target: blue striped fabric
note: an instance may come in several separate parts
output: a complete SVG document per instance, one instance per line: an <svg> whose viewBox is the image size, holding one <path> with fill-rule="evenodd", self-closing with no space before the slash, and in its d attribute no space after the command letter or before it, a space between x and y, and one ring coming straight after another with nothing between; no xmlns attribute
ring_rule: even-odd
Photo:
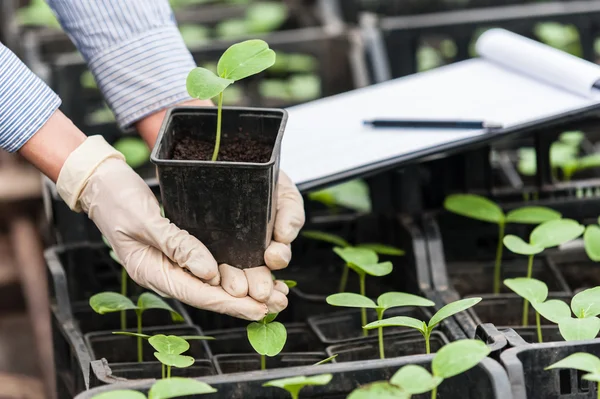
<svg viewBox="0 0 600 399"><path fill-rule="evenodd" d="M161 109L190 99L185 86L186 77L190 70L196 66L180 35L168 0L46 0L56 14L63 28L71 38L86 60L108 104L112 109L120 126L127 131L134 122Z"/></svg>
<svg viewBox="0 0 600 399"><path fill-rule="evenodd" d="M168 0L47 0L65 30L86 60L107 102L114 112L120 126L127 131L133 123L161 109L190 99L185 86L185 79L190 70L196 66L180 35ZM60 105L60 98L23 65L12 52L0 44L0 148L13 152L19 149L47 120Z"/></svg>
<svg viewBox="0 0 600 399"><path fill-rule="evenodd" d="M60 99L44 82L35 75L6 47L0 44L0 148L13 152L17 150L39 130L60 105Z"/></svg>

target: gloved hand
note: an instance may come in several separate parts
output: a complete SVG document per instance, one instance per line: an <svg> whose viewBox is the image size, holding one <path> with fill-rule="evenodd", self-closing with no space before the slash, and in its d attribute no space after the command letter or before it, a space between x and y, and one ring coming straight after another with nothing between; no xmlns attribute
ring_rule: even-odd
<svg viewBox="0 0 600 399"><path fill-rule="evenodd" d="M289 263L292 257L290 244L297 236L305 221L303 199L296 187L285 173L280 171L278 189L277 212L274 225L273 239L265 254L265 266L246 269L239 269L226 264L221 264L219 268L221 276L221 284L224 290L235 297L241 298L248 295L257 300L263 302L270 298L272 302L283 303L287 306L287 298L281 293L288 294L288 287L281 281L273 281L271 272L285 268Z"/></svg>
<svg viewBox="0 0 600 399"><path fill-rule="evenodd" d="M179 229L161 216L158 202L147 185L124 161L124 157L99 136L88 138L69 155L60 172L57 182L58 192L72 210L84 210L108 240L116 254L132 279L142 286L151 289L164 296L173 297L192 306L250 320L259 320L269 312L280 312L287 304L287 287L275 284L275 293L260 302L249 296L232 296L220 286L220 277L216 261L202 243L186 232Z"/></svg>

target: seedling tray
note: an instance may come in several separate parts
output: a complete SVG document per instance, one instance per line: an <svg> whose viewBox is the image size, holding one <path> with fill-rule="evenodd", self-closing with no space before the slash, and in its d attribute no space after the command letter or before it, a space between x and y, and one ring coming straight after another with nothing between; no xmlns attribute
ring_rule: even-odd
<svg viewBox="0 0 600 399"><path fill-rule="evenodd" d="M205 378L201 379L218 390L215 394L204 395L208 398L249 399L284 399L290 397L285 391L261 387L264 383L271 380L301 375L307 376L326 373L330 373L334 376L330 384L320 387L308 387L302 390L302 398L345 399L349 393L359 386L369 383L389 379L401 367L408 364L414 364L429 367L433 355L422 355L390 359L382 361L375 360L352 363L342 363L292 368ZM486 357L479 365L465 373L442 382L439 391L439 397L446 399L512 399L511 389L506 373L496 361ZM154 381L146 381L135 383L121 383L106 387L97 388L80 394L76 399L90 399L99 393L119 389L135 389L146 393ZM430 394L412 396L416 399L429 399Z"/></svg>
<svg viewBox="0 0 600 399"><path fill-rule="evenodd" d="M206 335L216 338L214 340L206 341L213 355L255 353L255 352L248 340L247 332L246 328L233 329L212 331L206 332ZM284 352L323 352L326 346L320 342L317 336L306 324L300 323L294 323L292 324L286 324L287 336L286 344L283 349Z"/></svg>
<svg viewBox="0 0 600 399"><path fill-rule="evenodd" d="M595 383L589 383L581 378L584 373L572 369L552 370L545 371L545 368L561 360L574 353L581 352L589 353L596 356L600 356L600 339L591 341L563 342L536 344L519 346L502 353L501 360L508 373L512 386L514 399L545 399L550 398L581 399L597 397Z"/></svg>
<svg viewBox="0 0 600 399"><path fill-rule="evenodd" d="M90 356L92 360L97 360L102 358L106 358L110 364L119 363L131 363L137 361L137 338L135 337L112 334L112 331L105 331L89 333L84 335L84 339L87 345L90 349ZM150 335L163 334L167 335L186 336L194 335L196 336L203 335L200 329L194 326L171 326L169 327L162 327L144 328L142 333ZM210 352L205 340L189 340L190 348L184 355L198 359L210 359ZM151 362L156 360L153 354L155 351L147 340L143 340L143 358L144 362ZM131 329L127 332L136 332L136 329Z"/></svg>
<svg viewBox="0 0 600 399"><path fill-rule="evenodd" d="M244 373L261 371L260 355L256 354L225 354L223 355L218 355L213 358L216 370L220 374ZM266 357L266 370L313 365L328 357L324 352L290 353L283 352L274 357Z"/></svg>
<svg viewBox="0 0 600 399"><path fill-rule="evenodd" d="M369 337L345 343L329 346L327 349L327 355L332 356L337 355L334 362L349 362L379 359L379 342L377 337ZM392 358L406 356L420 355L425 353L425 341L420 332L414 331L404 331L391 334L384 335L384 345L386 358ZM443 346L449 342L448 338L442 333L438 331L433 331L430 338L431 353L435 353Z"/></svg>

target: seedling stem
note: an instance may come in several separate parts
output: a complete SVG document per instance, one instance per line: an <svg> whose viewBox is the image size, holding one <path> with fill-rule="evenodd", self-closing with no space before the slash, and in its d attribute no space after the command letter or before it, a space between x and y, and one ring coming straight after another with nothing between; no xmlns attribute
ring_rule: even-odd
<svg viewBox="0 0 600 399"><path fill-rule="evenodd" d="M266 359L265 355L261 355L261 370L266 370Z"/></svg>
<svg viewBox="0 0 600 399"><path fill-rule="evenodd" d="M539 343L543 343L543 340L541 326L540 316L538 312L536 312L536 324L537 328L538 340Z"/></svg>
<svg viewBox="0 0 600 399"><path fill-rule="evenodd" d="M123 266L121 273L121 294L125 297L127 297L127 289L128 275L126 270ZM120 313L121 326L121 330L125 331L127 329L126 312L127 311L123 310Z"/></svg>
<svg viewBox="0 0 600 399"><path fill-rule="evenodd" d="M143 362L143 340L141 336L138 336L137 339L138 362ZM140 310L136 310L137 320L137 332L138 334L142 334L142 311Z"/></svg>
<svg viewBox="0 0 600 399"><path fill-rule="evenodd" d="M525 298L523 306L523 310L522 321L523 327L527 327L528 325L529 302L526 298ZM528 260L528 265L527 278L532 278L532 274L533 264L534 255L529 255Z"/></svg>
<svg viewBox="0 0 600 399"><path fill-rule="evenodd" d="M218 97L218 103L217 124L217 128L215 145L214 150L212 157L213 162L217 160L220 148L221 135L222 113L223 92L221 92Z"/></svg>
<svg viewBox="0 0 600 399"><path fill-rule="evenodd" d="M505 224L504 222L499 222L499 236L496 255L494 271L494 294L499 294L501 286L501 267L503 251L503 244L502 240L504 236Z"/></svg>
<svg viewBox="0 0 600 399"><path fill-rule="evenodd" d="M346 291L347 281L348 280L349 268L347 264L345 264L343 270L342 275L340 280L339 291L340 293Z"/></svg>
<svg viewBox="0 0 600 399"><path fill-rule="evenodd" d="M359 273L360 294L364 296L366 296L365 282L366 277L365 273ZM367 312L365 307L361 308L361 326L365 326L367 323ZM364 336L368 336L368 331L363 329L363 334Z"/></svg>

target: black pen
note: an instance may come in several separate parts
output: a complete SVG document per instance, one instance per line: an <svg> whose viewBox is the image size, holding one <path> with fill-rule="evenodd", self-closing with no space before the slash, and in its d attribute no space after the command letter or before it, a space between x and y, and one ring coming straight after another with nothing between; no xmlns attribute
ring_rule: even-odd
<svg viewBox="0 0 600 399"><path fill-rule="evenodd" d="M372 120L362 122L366 125L369 125L375 128L422 128L445 129L501 129L503 126L499 124L491 123L480 121L456 120Z"/></svg>

